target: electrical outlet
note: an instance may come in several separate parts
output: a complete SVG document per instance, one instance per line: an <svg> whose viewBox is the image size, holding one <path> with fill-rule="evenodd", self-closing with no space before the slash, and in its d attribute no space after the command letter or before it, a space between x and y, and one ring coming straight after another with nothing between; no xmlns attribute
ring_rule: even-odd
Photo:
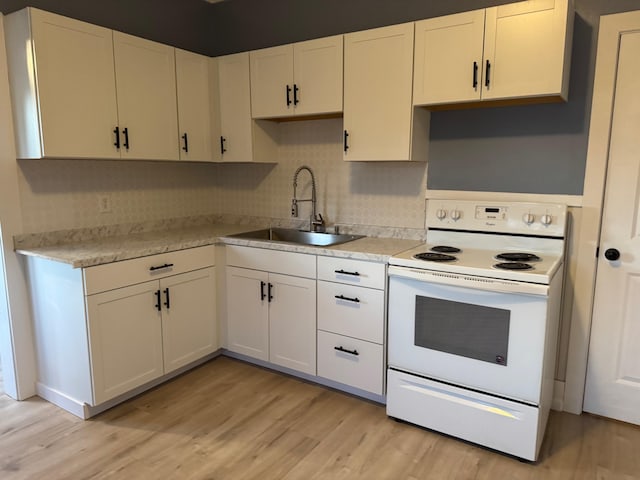
<svg viewBox="0 0 640 480"><path fill-rule="evenodd" d="M98 195L98 209L99 213L110 213L111 211L111 200L109 196L105 194L101 194L103 195Z"/></svg>

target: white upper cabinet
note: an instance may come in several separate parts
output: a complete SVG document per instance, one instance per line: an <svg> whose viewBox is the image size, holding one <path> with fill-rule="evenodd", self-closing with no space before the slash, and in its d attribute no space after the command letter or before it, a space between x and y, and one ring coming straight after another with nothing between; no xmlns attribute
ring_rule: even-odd
<svg viewBox="0 0 640 480"><path fill-rule="evenodd" d="M250 52L251 109L253 118L268 118L289 116L294 115L293 83L293 45L284 45Z"/></svg>
<svg viewBox="0 0 640 480"><path fill-rule="evenodd" d="M296 115L307 115L337 113L342 112L343 108L343 35L338 35L294 44L294 106Z"/></svg>
<svg viewBox="0 0 640 480"><path fill-rule="evenodd" d="M114 130L118 124L112 38L112 31L107 29L35 9L29 8L8 15L5 20L7 50L18 158L121 158L116 146Z"/></svg>
<svg viewBox="0 0 640 480"><path fill-rule="evenodd" d="M316 115L342 112L343 48L343 36L340 35L259 50L250 52L251 72L251 108L253 118L271 118L288 117L296 115Z"/></svg>
<svg viewBox="0 0 640 480"><path fill-rule="evenodd" d="M481 89L480 82L482 63L485 13L483 9L416 22L415 39L415 62L413 92L415 105L421 105L480 100Z"/></svg>
<svg viewBox="0 0 640 480"><path fill-rule="evenodd" d="M251 105L249 70L249 56L248 52L224 56L217 58L219 96L220 142L220 151L222 155L222 160L228 162L235 162L250 161L253 157L252 145Z"/></svg>
<svg viewBox="0 0 640 480"><path fill-rule="evenodd" d="M212 157L210 100L209 57L182 50L175 49L178 121L180 140L180 159L191 161L213 161Z"/></svg>
<svg viewBox="0 0 640 480"><path fill-rule="evenodd" d="M251 92L249 66L249 52L244 52L211 59L211 66L217 81L214 87L218 107L219 131L219 139L214 144L223 162L265 162L274 161L277 156L277 125L267 122L252 120L251 115Z"/></svg>
<svg viewBox="0 0 640 480"><path fill-rule="evenodd" d="M525 97L559 97L566 100L568 96L568 84L570 67L574 12L572 0L529 0L487 9L484 48L484 84L483 99L503 99ZM489 72L485 71L489 64Z"/></svg>
<svg viewBox="0 0 640 480"><path fill-rule="evenodd" d="M345 35L344 88L344 159L350 161L376 160L380 161L399 160L426 160L426 142L429 132L428 114L416 110L419 118L414 119L412 113L412 88L414 33L414 22L392 26L352 33Z"/></svg>
<svg viewBox="0 0 640 480"><path fill-rule="evenodd" d="M113 32L113 37L121 148L121 158L163 160L177 160L179 154L177 106L176 101L176 81L174 48L165 45L118 32Z"/></svg>
<svg viewBox="0 0 640 480"><path fill-rule="evenodd" d="M416 23L415 71L414 76L414 105L434 105L493 100L515 100L524 98L567 99L573 24L573 9L571 0L527 0L522 2L425 20Z"/></svg>

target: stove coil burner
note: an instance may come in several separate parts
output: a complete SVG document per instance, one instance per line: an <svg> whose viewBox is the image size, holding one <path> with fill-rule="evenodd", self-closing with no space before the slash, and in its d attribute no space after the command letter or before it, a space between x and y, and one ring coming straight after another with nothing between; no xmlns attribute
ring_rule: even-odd
<svg viewBox="0 0 640 480"><path fill-rule="evenodd" d="M431 248L430 250L433 252L449 254L456 253L460 253L462 249L455 247L442 245L438 245Z"/></svg>
<svg viewBox="0 0 640 480"><path fill-rule="evenodd" d="M498 263L493 266L496 268L506 270L528 270L533 269L533 266L529 264L520 262L501 262L503 263Z"/></svg>
<svg viewBox="0 0 640 480"><path fill-rule="evenodd" d="M505 253L501 253L495 256L495 259L500 260L519 262L525 262L538 261L541 259L537 255L529 253L515 252L509 252Z"/></svg>
<svg viewBox="0 0 640 480"><path fill-rule="evenodd" d="M441 253L427 252L419 253L413 256L416 259L430 261L440 262L455 261L456 257L452 255L449 255Z"/></svg>

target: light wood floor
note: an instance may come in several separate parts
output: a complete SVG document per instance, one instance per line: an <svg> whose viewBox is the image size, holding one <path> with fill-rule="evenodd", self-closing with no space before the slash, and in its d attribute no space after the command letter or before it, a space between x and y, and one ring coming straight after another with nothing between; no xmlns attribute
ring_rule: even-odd
<svg viewBox="0 0 640 480"><path fill-rule="evenodd" d="M394 479L526 479L627 480L640 478L640 428L586 415L578 416L553 412L539 462L530 464L436 433L387 418L383 406L227 358L221 357L164 385L116 407L88 421L83 421L40 399L17 402L0 395L0 479L230 479L288 479Z"/></svg>

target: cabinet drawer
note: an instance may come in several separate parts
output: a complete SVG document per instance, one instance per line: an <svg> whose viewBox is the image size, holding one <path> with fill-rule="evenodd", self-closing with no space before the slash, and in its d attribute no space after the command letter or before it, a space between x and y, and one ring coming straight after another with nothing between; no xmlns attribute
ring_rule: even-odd
<svg viewBox="0 0 640 480"><path fill-rule="evenodd" d="M215 265L215 245L201 247L176 251L90 267L83 269L86 295L93 294L164 277ZM164 265L169 265L165 268L156 268Z"/></svg>
<svg viewBox="0 0 640 480"><path fill-rule="evenodd" d="M319 256L318 259L318 279L362 286L384 290L386 277L385 264L365 261L340 258Z"/></svg>
<svg viewBox="0 0 640 480"><path fill-rule="evenodd" d="M316 268L315 255L304 254L259 248L230 245L226 245L226 264L232 266L301 277L312 278L316 278Z"/></svg>
<svg viewBox="0 0 640 480"><path fill-rule="evenodd" d="M384 358L382 345L375 344L318 330L318 376L322 377L377 394L382 395L383 391ZM337 349L337 348L354 352L348 353Z"/></svg>
<svg viewBox="0 0 640 480"><path fill-rule="evenodd" d="M319 281L317 286L318 298L318 328L324 330L381 344L383 343L384 329L384 291L324 281Z"/></svg>

